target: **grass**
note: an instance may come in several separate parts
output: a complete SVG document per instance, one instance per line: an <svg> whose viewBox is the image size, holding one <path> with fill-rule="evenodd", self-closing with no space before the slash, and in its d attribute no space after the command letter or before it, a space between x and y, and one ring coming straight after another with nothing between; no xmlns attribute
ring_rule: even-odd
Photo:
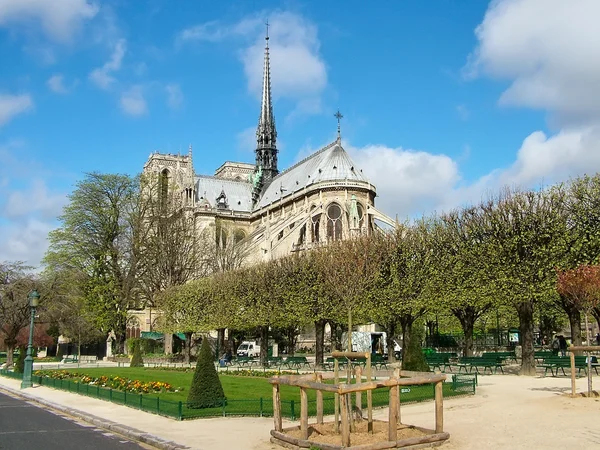
<svg viewBox="0 0 600 450"><path fill-rule="evenodd" d="M186 372L171 370L160 370L149 368L96 368L92 369L76 369L69 372L97 377L103 375L114 375L142 381L161 381L169 383L175 387L183 387L183 392L166 392L158 394L124 394L115 390L108 397L108 390L94 387L77 387L77 392L91 395L146 410L177 417L179 413L178 401L183 403L181 413L184 418L211 417L224 415L251 416L269 416L273 415L272 394L272 387L267 378L219 374L228 401L222 407L203 409L189 409L185 405L194 370ZM300 394L299 388L285 385L280 386L282 413L284 417L296 418L299 414ZM401 394L401 403L409 403L433 399L433 385L404 387ZM373 406L385 406L388 402L388 389L378 389L373 392ZM454 390L451 383L444 383L444 396L448 397L472 393L470 386L464 386L462 390ZM334 394L323 393L324 414L333 414L334 406ZM309 415L316 415L316 392L309 389L308 394ZM366 394L362 395L362 402L366 406Z"/></svg>

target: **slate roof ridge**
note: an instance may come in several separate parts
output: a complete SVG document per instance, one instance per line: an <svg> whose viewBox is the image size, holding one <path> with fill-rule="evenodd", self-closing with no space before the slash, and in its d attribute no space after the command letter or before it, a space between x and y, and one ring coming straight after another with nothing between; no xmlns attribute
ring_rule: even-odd
<svg viewBox="0 0 600 450"><path fill-rule="evenodd" d="M283 171L279 173L276 177L273 178L272 182L301 165L318 155L332 148L335 145L340 143L336 140L317 151L311 154L305 158Z"/></svg>
<svg viewBox="0 0 600 450"><path fill-rule="evenodd" d="M197 178L212 179L227 182L239 183L246 184L252 184L248 181L242 179L238 180L219 177L211 175L197 174L194 176Z"/></svg>

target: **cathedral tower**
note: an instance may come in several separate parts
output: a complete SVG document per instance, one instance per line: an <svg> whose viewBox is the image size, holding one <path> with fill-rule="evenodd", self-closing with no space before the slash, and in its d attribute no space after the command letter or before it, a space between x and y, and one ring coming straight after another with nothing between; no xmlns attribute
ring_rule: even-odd
<svg viewBox="0 0 600 450"><path fill-rule="evenodd" d="M253 178L253 201L256 203L263 189L279 172L277 166L277 154L276 141L277 135L272 103L271 92L270 70L268 24L267 29L264 61L261 109L256 133L257 139L255 171Z"/></svg>

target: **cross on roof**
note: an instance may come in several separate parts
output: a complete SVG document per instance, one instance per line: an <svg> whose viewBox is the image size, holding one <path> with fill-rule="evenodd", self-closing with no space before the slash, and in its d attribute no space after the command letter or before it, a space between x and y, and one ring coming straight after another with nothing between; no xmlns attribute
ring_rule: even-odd
<svg viewBox="0 0 600 450"><path fill-rule="evenodd" d="M338 136L338 140L341 140L341 135L340 122L343 117L344 117L338 109L334 116L337 120L338 126L337 130Z"/></svg>

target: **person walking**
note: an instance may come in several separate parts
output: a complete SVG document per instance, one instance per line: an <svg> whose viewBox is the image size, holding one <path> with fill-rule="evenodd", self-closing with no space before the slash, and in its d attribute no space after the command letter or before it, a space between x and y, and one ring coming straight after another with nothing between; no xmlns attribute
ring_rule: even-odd
<svg viewBox="0 0 600 450"><path fill-rule="evenodd" d="M562 335L561 334L558 338L560 351L562 357L566 356L567 348L567 342L564 336Z"/></svg>
<svg viewBox="0 0 600 450"><path fill-rule="evenodd" d="M553 340L551 345L552 353L553 356L558 356L559 348L560 350L560 345L559 341L558 336L555 336Z"/></svg>

